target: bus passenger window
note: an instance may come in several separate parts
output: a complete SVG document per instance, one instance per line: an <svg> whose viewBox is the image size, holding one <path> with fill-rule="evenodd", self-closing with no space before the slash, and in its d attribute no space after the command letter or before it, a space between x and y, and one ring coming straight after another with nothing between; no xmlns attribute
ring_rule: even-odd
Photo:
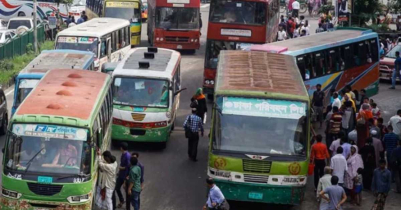
<svg viewBox="0 0 401 210"><path fill-rule="evenodd" d="M312 64L312 56L311 54L307 54L304 56L305 68L305 80L312 79L310 78L315 78L316 76L316 72Z"/></svg>
<svg viewBox="0 0 401 210"><path fill-rule="evenodd" d="M360 66L365 64L366 62L366 52L362 52L364 51L364 42L354 43L354 56L355 66Z"/></svg>
<svg viewBox="0 0 401 210"><path fill-rule="evenodd" d="M378 44L376 39L371 39L373 40L370 40L371 51L372 59L373 62L377 62L378 60Z"/></svg>
<svg viewBox="0 0 401 210"><path fill-rule="evenodd" d="M317 78L318 77L322 76L326 74L326 67L325 63L324 52L317 52L319 53L314 53L314 69L316 73Z"/></svg>
<svg viewBox="0 0 401 210"><path fill-rule="evenodd" d="M106 40L107 39L103 38L101 40L101 47L100 54L100 58L102 58L107 55L107 47Z"/></svg>
<svg viewBox="0 0 401 210"><path fill-rule="evenodd" d="M309 71L307 75L305 72L306 67L305 64L304 58L301 54L301 56L298 56L297 59L297 65L302 76L303 80L308 80L310 77L310 73Z"/></svg>
<svg viewBox="0 0 401 210"><path fill-rule="evenodd" d="M327 74L334 73L334 72L338 72L340 70L340 66L338 56L338 49L331 49L326 52L327 58Z"/></svg>
<svg viewBox="0 0 401 210"><path fill-rule="evenodd" d="M354 53L352 51L352 46L350 45L346 45L341 47L341 70L343 70L351 68L354 66L354 57L353 59ZM342 64L343 62L344 64L343 66Z"/></svg>

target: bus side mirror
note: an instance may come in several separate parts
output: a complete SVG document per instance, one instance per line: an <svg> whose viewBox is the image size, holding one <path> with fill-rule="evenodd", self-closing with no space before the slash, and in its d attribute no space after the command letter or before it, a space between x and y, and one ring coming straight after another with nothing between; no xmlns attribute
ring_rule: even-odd
<svg viewBox="0 0 401 210"><path fill-rule="evenodd" d="M174 96L179 94L181 92L187 89L188 88L183 88L179 90L174 93Z"/></svg>

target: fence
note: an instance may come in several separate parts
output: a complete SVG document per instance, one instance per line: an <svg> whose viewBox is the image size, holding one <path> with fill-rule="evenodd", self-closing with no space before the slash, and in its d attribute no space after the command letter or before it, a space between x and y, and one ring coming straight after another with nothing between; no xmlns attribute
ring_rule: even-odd
<svg viewBox="0 0 401 210"><path fill-rule="evenodd" d="M28 49L27 48L28 44L32 44L32 47L34 42L33 33L33 29L31 29L31 30L24 33L15 37L10 41L2 45L0 45L0 60L8 58L11 58L17 55L22 55L26 53ZM39 25L37 30L38 42L41 43L45 41L45 34L44 27L43 25Z"/></svg>

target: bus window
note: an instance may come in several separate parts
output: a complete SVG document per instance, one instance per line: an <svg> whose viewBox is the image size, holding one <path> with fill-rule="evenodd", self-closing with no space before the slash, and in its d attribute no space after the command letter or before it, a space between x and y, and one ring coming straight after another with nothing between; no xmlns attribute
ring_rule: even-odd
<svg viewBox="0 0 401 210"><path fill-rule="evenodd" d="M107 55L107 49L106 38L102 38L101 41L101 47L100 54L100 58L102 58Z"/></svg>
<svg viewBox="0 0 401 210"><path fill-rule="evenodd" d="M338 72L340 69L339 59L338 52L338 48L333 48L326 51L327 61L327 74L334 73L334 72Z"/></svg>
<svg viewBox="0 0 401 210"><path fill-rule="evenodd" d="M370 42L371 49L372 59L373 62L377 62L378 60L378 44L376 40L377 39L371 39Z"/></svg>
<svg viewBox="0 0 401 210"><path fill-rule="evenodd" d="M355 66L358 66L363 65L367 62L367 58L365 50L364 42L354 43L354 61Z"/></svg>
<svg viewBox="0 0 401 210"><path fill-rule="evenodd" d="M344 65L341 65L341 70L343 70L351 68L354 66L354 54L352 50L352 45L345 45L341 47L341 64L344 63Z"/></svg>
<svg viewBox="0 0 401 210"><path fill-rule="evenodd" d="M309 74L305 74L306 65L305 64L304 56L303 55L296 57L297 63L297 65L299 69L302 76L303 80L308 80L310 77L310 72L307 73Z"/></svg>
<svg viewBox="0 0 401 210"><path fill-rule="evenodd" d="M315 52L314 55L314 68L316 75L316 77L318 77L322 76L326 74L326 68L324 52L323 51L321 52Z"/></svg>

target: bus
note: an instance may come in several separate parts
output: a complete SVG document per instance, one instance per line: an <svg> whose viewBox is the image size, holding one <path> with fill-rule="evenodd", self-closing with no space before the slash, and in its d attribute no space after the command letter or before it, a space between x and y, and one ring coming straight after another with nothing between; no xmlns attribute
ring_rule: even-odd
<svg viewBox="0 0 401 210"><path fill-rule="evenodd" d="M14 97L12 109L12 116L19 106L38 83L47 71L57 68L64 69L75 69L94 70L94 54L90 52L71 50L44 50L21 71L15 78L14 93Z"/></svg>
<svg viewBox="0 0 401 210"><path fill-rule="evenodd" d="M378 34L367 29L349 28L338 28L336 31L321 33L289 40L266 44L266 47L282 48L285 54L291 55L296 58L298 67L310 96L312 96L317 84L321 84L323 89L326 93L326 104L328 104L330 99L329 90L334 89L339 92L347 85L351 85L353 90L358 90L365 89L369 97L378 93L379 87L379 45Z"/></svg>
<svg viewBox="0 0 401 210"><path fill-rule="evenodd" d="M92 209L98 175L98 164L97 151L102 152L109 149L111 140L112 102L111 75L83 70L74 70L56 69L48 72L32 92L20 106L11 120L4 150L2 177L2 195L0 199L0 209L5 210L30 209Z"/></svg>
<svg viewBox="0 0 401 210"><path fill-rule="evenodd" d="M112 139L119 141L156 142L163 148L165 148L171 132L174 128L177 111L179 107L181 87L181 77L180 66L181 56L179 52L172 50L160 48L142 48L133 48L117 66L112 74L113 78L113 114Z"/></svg>
<svg viewBox="0 0 401 210"><path fill-rule="evenodd" d="M212 0L210 6L206 48L204 68L203 89L205 94L208 94L208 98L212 98L214 89L216 70L218 61L218 57L220 50L241 50L248 47L252 44L262 44L274 41L277 35L279 20L279 0L268 0L264 1L254 0L238 0L228 1Z"/></svg>
<svg viewBox="0 0 401 210"><path fill-rule="evenodd" d="M131 47L138 46L141 42L141 25L142 27L141 9L142 5L141 0L105 0L104 9L104 13L103 17L119 18L131 21L130 22L131 40Z"/></svg>
<svg viewBox="0 0 401 210"><path fill-rule="evenodd" d="M25 16L31 17L33 12L33 1L25 0L1 0L0 5L0 19L5 19L7 20L11 18ZM42 20L47 19L53 12L54 14L58 11L60 15L64 19L68 17L67 12L69 8L67 4L59 2L55 0L38 0L37 5L37 17Z"/></svg>
<svg viewBox="0 0 401 210"><path fill-rule="evenodd" d="M193 52L200 47L200 0L148 0L148 21L147 19L148 26L147 31L148 41L152 46L172 49L185 50L189 50Z"/></svg>
<svg viewBox="0 0 401 210"><path fill-rule="evenodd" d="M130 21L116 18L95 18L69 28L57 33L55 44L55 49L68 49L93 52L96 58L94 64L94 66L96 71L100 70L103 63L108 62L113 62L121 60L129 49L131 48L130 41L131 34L130 29Z"/></svg>
<svg viewBox="0 0 401 210"><path fill-rule="evenodd" d="M222 191L227 200L251 202L271 203L297 205L301 203L306 189L309 158L310 138L310 119L309 114L310 100L294 58L288 55L277 54L253 51L225 51L220 51L216 80L210 137L208 166L207 175L212 178Z"/></svg>

